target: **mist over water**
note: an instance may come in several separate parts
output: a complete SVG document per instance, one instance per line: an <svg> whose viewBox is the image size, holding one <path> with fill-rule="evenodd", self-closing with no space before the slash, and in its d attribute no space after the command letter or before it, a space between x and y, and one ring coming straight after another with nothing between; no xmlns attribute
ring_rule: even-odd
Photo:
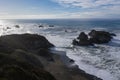
<svg viewBox="0 0 120 80"><path fill-rule="evenodd" d="M88 73L95 75L103 79L104 80L120 80L120 20L104 19L93 19L89 20L85 19L86 20L74 19L69 19L71 20L65 19L48 19L43 20L1 20L0 23L0 35L18 34L27 33L34 33L38 34L43 35L52 43L56 46L55 50L65 51L67 56L72 59L75 60L75 65L76 63L79 67L79 68L84 70ZM114 33L117 35L112 41L107 44L97 45L97 43L94 47L92 46L86 47L74 46L71 44L73 39L77 37L80 33L81 32L85 31L87 33L91 31L92 29L109 31L110 32ZM37 27L40 25L46 26L42 28ZM16 28L15 25L19 25L20 27L21 28ZM54 25L54 27L49 27L49 25Z"/></svg>

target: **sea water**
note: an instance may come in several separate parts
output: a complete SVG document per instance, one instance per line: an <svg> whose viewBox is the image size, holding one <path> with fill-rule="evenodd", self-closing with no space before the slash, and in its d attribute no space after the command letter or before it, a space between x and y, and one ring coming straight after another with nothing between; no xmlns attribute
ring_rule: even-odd
<svg viewBox="0 0 120 80"><path fill-rule="evenodd" d="M57 50L66 52L66 55L70 58L74 60L75 62L74 64L78 65L80 69L81 69L87 72L103 79L104 80L120 80L120 20L118 19L46 19L42 20L0 20L0 35L18 34L27 33L33 33L45 36L48 40L56 46L55 49ZM112 33L115 33L117 36L112 39L112 41L106 44L95 44L95 46L88 46L84 47L80 46L73 46L72 44L72 40L77 37L80 33L81 32L85 32L87 35L92 29L99 30L103 30L108 31ZM15 25L19 25L20 27L21 28L16 28ZM39 28L39 25L43 25L44 27ZM49 27L49 25L54 25L54 27ZM9 27L9 29L6 28Z"/></svg>

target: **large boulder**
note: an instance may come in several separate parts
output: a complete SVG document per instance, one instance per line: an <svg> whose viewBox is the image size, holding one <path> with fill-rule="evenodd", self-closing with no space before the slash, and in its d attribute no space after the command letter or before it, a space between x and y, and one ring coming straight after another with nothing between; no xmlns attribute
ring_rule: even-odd
<svg viewBox="0 0 120 80"><path fill-rule="evenodd" d="M93 43L101 44L104 43L109 43L107 42L112 41L110 40L114 37L111 37L115 35L116 34L112 34L108 32L104 31L99 31L93 30L89 33L90 39L90 41Z"/></svg>

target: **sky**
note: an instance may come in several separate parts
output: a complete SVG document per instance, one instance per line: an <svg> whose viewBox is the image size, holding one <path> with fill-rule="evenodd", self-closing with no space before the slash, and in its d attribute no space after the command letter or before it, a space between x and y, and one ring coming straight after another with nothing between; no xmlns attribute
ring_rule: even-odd
<svg viewBox="0 0 120 80"><path fill-rule="evenodd" d="M0 19L45 19L68 18L120 18L120 0L0 0Z"/></svg>

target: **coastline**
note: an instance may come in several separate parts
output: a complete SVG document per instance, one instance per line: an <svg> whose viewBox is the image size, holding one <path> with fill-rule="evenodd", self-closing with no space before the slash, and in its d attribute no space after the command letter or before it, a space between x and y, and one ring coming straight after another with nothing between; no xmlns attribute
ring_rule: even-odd
<svg viewBox="0 0 120 80"><path fill-rule="evenodd" d="M14 35L10 35L2 36L0 38L0 59L0 67L1 65L0 72L0 79L3 80L10 80L8 79L17 80L55 80L103 80L95 76L88 74L84 71L79 69L78 66L69 66L74 62L69 60L72 60L67 57L65 52L57 51L54 50L50 51L49 49L50 47L54 47L54 45L48 42L48 40L44 37L39 35L33 34L12 34ZM43 44L44 42L44 46Z"/></svg>
<svg viewBox="0 0 120 80"><path fill-rule="evenodd" d="M51 52L55 55L53 57L55 61L54 65L57 66L58 66L58 69L55 70L59 73L54 73L54 70L49 72L51 72L51 74L52 74L56 76L57 76L57 80L103 80L93 75L87 73L83 70L79 69L77 65L75 64L73 60L71 60L67 55L66 57L66 52L62 51L51 50L53 51ZM48 72L50 70L51 70L50 66L49 68L47 67ZM62 67L59 67L60 65ZM58 74L60 75L57 75Z"/></svg>

